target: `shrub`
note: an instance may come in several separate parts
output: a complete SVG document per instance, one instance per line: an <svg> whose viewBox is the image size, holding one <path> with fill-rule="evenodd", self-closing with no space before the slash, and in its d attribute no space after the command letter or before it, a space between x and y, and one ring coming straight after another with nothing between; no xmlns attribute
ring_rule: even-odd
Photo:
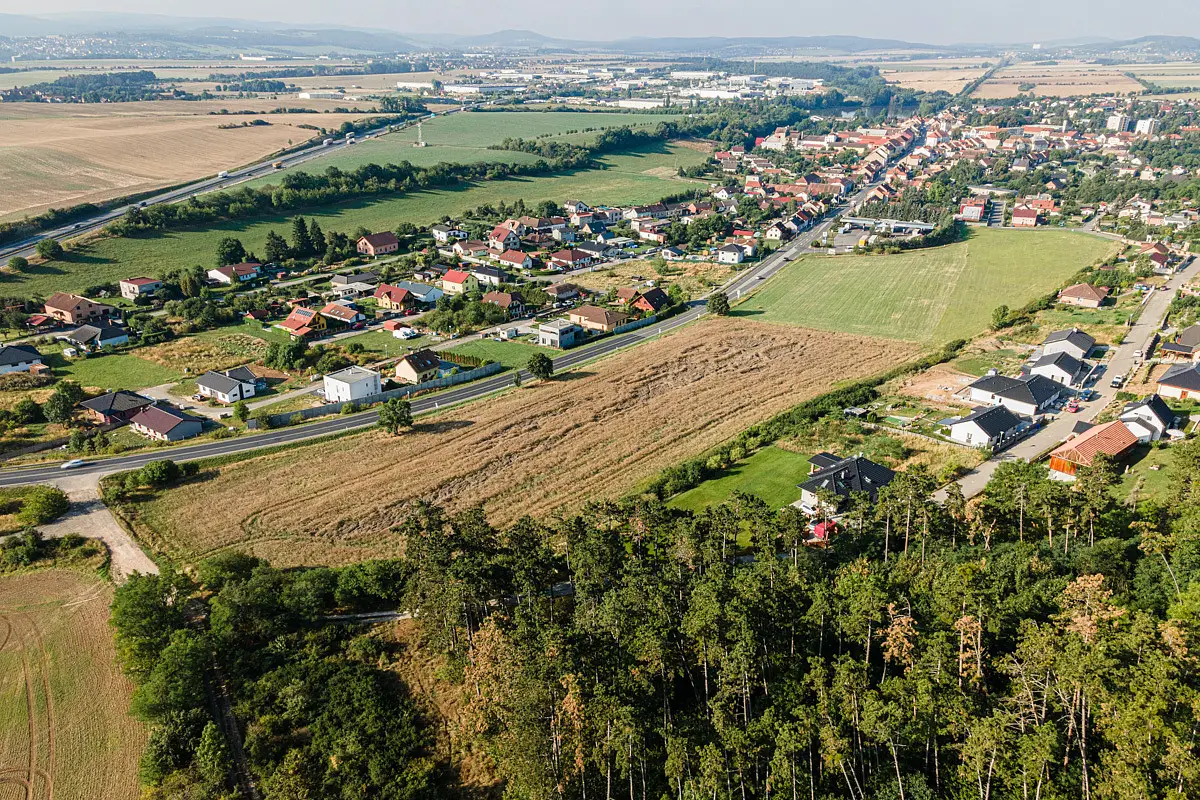
<svg viewBox="0 0 1200 800"><path fill-rule="evenodd" d="M37 486L32 488L22 504L21 510L18 514L18 519L24 524L32 526L45 524L59 517L67 511L70 504L66 494L59 489L49 486Z"/></svg>

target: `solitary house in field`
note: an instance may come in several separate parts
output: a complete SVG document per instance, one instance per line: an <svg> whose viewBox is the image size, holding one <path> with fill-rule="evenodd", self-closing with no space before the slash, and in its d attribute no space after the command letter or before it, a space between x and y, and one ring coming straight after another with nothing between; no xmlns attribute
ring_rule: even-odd
<svg viewBox="0 0 1200 800"><path fill-rule="evenodd" d="M1064 304L1090 308L1098 308L1108 296L1110 290L1105 287L1097 287L1084 283L1079 283L1062 290L1058 295L1058 301Z"/></svg>

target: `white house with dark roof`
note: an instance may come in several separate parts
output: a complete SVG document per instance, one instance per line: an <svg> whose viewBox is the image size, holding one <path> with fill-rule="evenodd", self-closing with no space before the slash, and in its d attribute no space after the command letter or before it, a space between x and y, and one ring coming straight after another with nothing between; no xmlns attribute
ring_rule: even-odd
<svg viewBox="0 0 1200 800"><path fill-rule="evenodd" d="M1155 394L1127 404L1124 408L1119 418L1142 444L1160 440L1167 432L1175 427L1176 415L1159 396Z"/></svg>
<svg viewBox="0 0 1200 800"><path fill-rule="evenodd" d="M1016 436L1030 424L1023 420L1003 405L978 407L968 415L948 423L951 440L973 447L996 447L1006 443Z"/></svg>
<svg viewBox="0 0 1200 800"><path fill-rule="evenodd" d="M34 347L27 345L8 345L0 347L0 374L16 372L27 372L36 366L42 366L44 357Z"/></svg>
<svg viewBox="0 0 1200 800"><path fill-rule="evenodd" d="M1078 360L1085 359L1097 342L1093 337L1077 328L1056 331L1047 336L1042 345L1042 356L1065 353Z"/></svg>
<svg viewBox="0 0 1200 800"><path fill-rule="evenodd" d="M1200 365L1190 363L1173 365L1157 379L1156 393L1163 397L1178 399L1200 398Z"/></svg>
<svg viewBox="0 0 1200 800"><path fill-rule="evenodd" d="M968 399L973 403L991 405L1002 405L1017 414L1031 417L1043 411L1062 396L1064 390L1061 385L1041 375L1032 375L1016 378L998 375L988 375L967 386Z"/></svg>
<svg viewBox="0 0 1200 800"><path fill-rule="evenodd" d="M381 378L380 373L358 366L351 366L342 370L325 375L323 381L324 398L330 402L339 402L354 401L381 393Z"/></svg>
<svg viewBox="0 0 1200 800"><path fill-rule="evenodd" d="M1085 365L1077 359L1065 352L1057 352L1044 355L1031 365L1028 370L1031 375L1039 375L1065 386L1074 386L1082 379L1086 369Z"/></svg>
<svg viewBox="0 0 1200 800"><path fill-rule="evenodd" d="M197 392L203 396L228 405L254 396L257 388L258 382L246 367L222 372L210 371L201 376L197 380Z"/></svg>
<svg viewBox="0 0 1200 800"><path fill-rule="evenodd" d="M860 455L841 459L810 474L809 479L800 484L801 498L796 504L807 513L814 514L822 511L822 495L829 494L839 506L853 493L864 492L872 502L877 501L879 491L893 479L896 474L890 469L871 461ZM837 509L825 507L824 512L835 513Z"/></svg>

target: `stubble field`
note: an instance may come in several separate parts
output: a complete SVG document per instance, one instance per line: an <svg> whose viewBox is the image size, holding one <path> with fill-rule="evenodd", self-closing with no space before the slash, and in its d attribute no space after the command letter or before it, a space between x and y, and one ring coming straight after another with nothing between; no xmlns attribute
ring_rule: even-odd
<svg viewBox="0 0 1200 800"><path fill-rule="evenodd" d="M140 795L136 770L146 736L143 726L128 715L132 687L119 672L107 620L112 588L95 577L63 569L0 577L0 797L4 800L132 800Z"/></svg>
<svg viewBox="0 0 1200 800"><path fill-rule="evenodd" d="M912 356L918 348L906 343L714 318L545 383L529 386L491 401L448 412L395 439L375 431L227 465L131 509L139 535L152 546L187 561L229 548L247 549L280 565L345 563L398 553L401 539L392 528L403 521L412 500L428 499L458 510L481 503L495 523L506 524L524 515L542 517L581 506L586 500L622 497L665 467L726 440L744 428L830 388L833 383L879 372Z"/></svg>
<svg viewBox="0 0 1200 800"><path fill-rule="evenodd" d="M1038 96L1063 97L1118 93L1140 93L1144 87L1137 81L1125 75L1121 68L1074 62L1062 62L1048 65L1020 64L1002 69L975 91L973 98L992 99L1014 97L1022 93L1032 93ZM1022 90L1022 86L1032 86L1032 89Z"/></svg>
<svg viewBox="0 0 1200 800"><path fill-rule="evenodd" d="M0 186L21 188L0 193L0 221L18 219L51 208L100 201L193 180L260 159L289 145L301 143L318 134L315 130L298 127L308 125L331 130L362 115L322 112L332 106L329 101L298 101L294 98L277 100L181 101L99 104L8 103L0 106ZM209 114L220 109L268 111L278 107L308 107L322 113L230 115ZM272 124L221 130L223 124L238 124L261 119Z"/></svg>

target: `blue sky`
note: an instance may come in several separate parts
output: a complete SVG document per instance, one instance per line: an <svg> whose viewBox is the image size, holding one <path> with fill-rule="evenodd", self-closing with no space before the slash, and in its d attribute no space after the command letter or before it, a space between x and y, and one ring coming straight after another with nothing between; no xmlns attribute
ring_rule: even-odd
<svg viewBox="0 0 1200 800"><path fill-rule="evenodd" d="M110 11L223 17L385 28L404 32L483 33L506 29L528 29L556 37L610 39L632 36L725 36L850 34L936 43L1049 41L1089 36L1128 38L1149 34L1200 35L1200 0L1155 0L1139 4L1121 0L1006 0L991 3L966 0L857 0L834 2L827 0L659 0L608 0L592 4L550 3L543 0L441 0L435 3L411 0L356 0L352 3L331 3L326 0L73 0L0 0L0 12L34 14L51 12Z"/></svg>

